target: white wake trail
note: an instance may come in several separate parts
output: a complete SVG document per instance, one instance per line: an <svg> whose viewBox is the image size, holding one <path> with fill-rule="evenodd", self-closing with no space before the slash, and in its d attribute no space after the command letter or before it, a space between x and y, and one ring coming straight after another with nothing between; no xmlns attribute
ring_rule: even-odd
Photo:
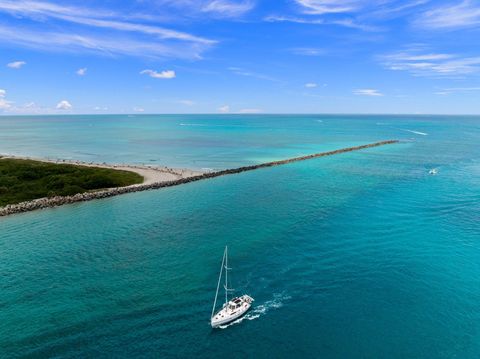
<svg viewBox="0 0 480 359"><path fill-rule="evenodd" d="M240 323L245 320L254 320L262 316L267 314L270 310L277 309L283 307L285 301L289 300L291 297L287 295L283 294L274 294L274 298L262 304L253 307L247 314L240 318L232 322L225 325L219 326L220 329L225 329L233 325Z"/></svg>
<svg viewBox="0 0 480 359"><path fill-rule="evenodd" d="M428 133L417 131L405 129L401 129L404 131L420 135L424 136L428 136Z"/></svg>

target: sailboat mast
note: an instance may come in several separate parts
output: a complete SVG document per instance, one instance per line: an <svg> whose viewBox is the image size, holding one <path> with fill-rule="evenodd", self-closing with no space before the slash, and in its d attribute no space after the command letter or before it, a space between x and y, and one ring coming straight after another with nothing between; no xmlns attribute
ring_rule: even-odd
<svg viewBox="0 0 480 359"><path fill-rule="evenodd" d="M225 303L228 303L228 246L226 246L225 251L225 289Z"/></svg>
<svg viewBox="0 0 480 359"><path fill-rule="evenodd" d="M216 293L214 302L212 310L211 318L213 318L215 310L217 298L218 296L219 288L221 280L223 270L226 256L226 249L225 251L222 260L221 268L217 285Z"/></svg>

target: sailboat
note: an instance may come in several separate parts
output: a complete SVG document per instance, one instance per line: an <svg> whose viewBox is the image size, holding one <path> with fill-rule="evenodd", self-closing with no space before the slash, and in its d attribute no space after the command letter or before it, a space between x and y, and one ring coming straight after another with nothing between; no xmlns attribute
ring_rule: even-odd
<svg viewBox="0 0 480 359"><path fill-rule="evenodd" d="M228 271L232 269L228 267L228 247L226 246L223 257L217 287L216 293L211 316L211 324L212 328L218 328L218 327L229 323L243 316L250 308L254 299L246 294L229 300L229 294L235 290L228 287ZM224 285L225 295L225 301L221 309L216 314L215 312L219 290L223 272L225 269L225 281Z"/></svg>

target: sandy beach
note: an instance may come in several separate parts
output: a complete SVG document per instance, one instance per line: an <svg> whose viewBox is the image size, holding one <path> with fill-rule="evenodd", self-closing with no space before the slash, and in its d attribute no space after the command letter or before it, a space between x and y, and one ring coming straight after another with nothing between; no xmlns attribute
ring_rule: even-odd
<svg viewBox="0 0 480 359"><path fill-rule="evenodd" d="M0 159L3 158L30 160L40 161L42 162L60 164L67 164L90 167L106 168L111 169L135 172L144 178L143 183L133 185L131 186L151 185L151 184L167 182L202 175L204 172L180 168L172 168L164 166L151 166L141 165L119 164L98 163L75 160L56 159L40 158L24 156L4 155L0 154Z"/></svg>

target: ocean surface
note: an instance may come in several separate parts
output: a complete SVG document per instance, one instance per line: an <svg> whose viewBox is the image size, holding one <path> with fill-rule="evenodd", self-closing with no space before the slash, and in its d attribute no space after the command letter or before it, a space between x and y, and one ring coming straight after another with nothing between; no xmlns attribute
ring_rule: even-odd
<svg viewBox="0 0 480 359"><path fill-rule="evenodd" d="M0 153L100 162L162 164L179 167L218 169L268 161L389 139L401 139L402 143L207 180L174 187L0 218L0 358L189 358L480 358L480 117L422 116L226 116L144 116L90 116L0 117ZM256 299L246 318L223 329L211 330L209 322L224 246L229 246L232 283L238 294L248 293Z"/></svg>

